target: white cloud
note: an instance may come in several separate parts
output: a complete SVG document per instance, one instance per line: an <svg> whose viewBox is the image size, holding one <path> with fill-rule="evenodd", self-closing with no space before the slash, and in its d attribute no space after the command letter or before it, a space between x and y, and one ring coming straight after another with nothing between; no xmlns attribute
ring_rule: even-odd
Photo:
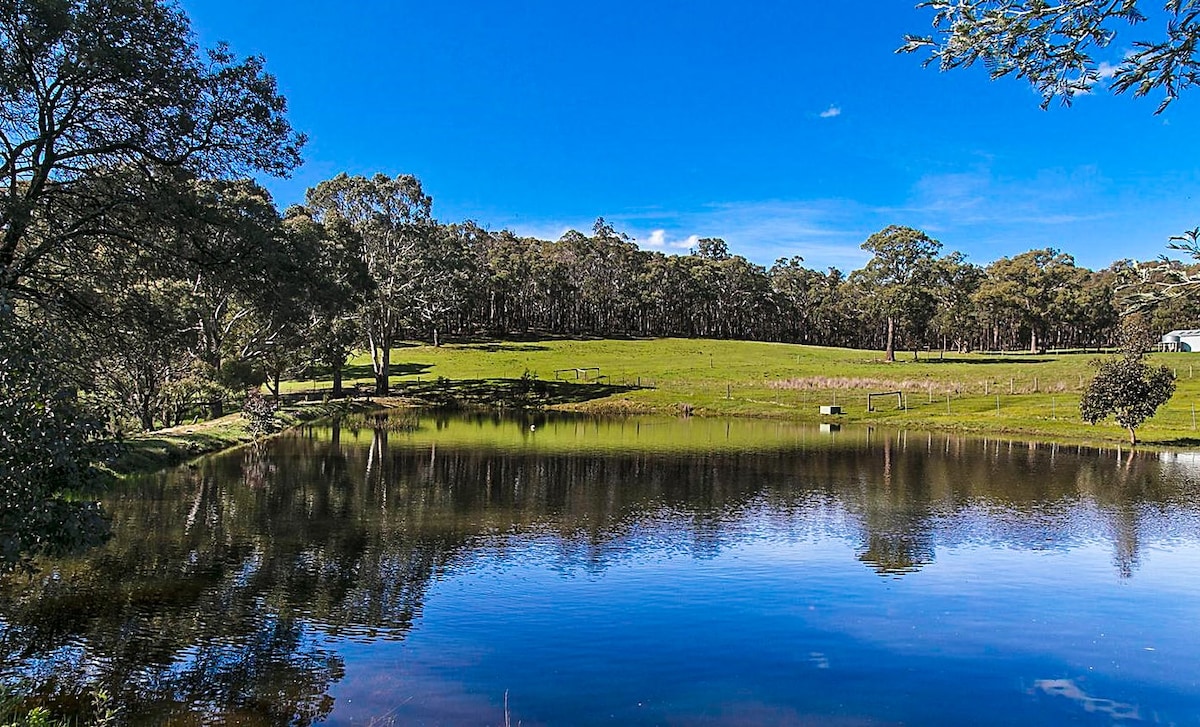
<svg viewBox="0 0 1200 727"><path fill-rule="evenodd" d="M1107 62L1101 62L1097 68L1097 74L1100 79L1110 79L1114 77L1119 67L1118 65L1111 64Z"/></svg>
<svg viewBox="0 0 1200 727"><path fill-rule="evenodd" d="M842 113L842 109L835 105L831 105L829 108L819 114L819 117L825 119L839 117Z"/></svg>
<svg viewBox="0 0 1200 727"><path fill-rule="evenodd" d="M643 240L639 239L639 244L643 247L664 250L664 249L679 250L689 250L697 246L700 236L693 234L681 240L669 240L665 229L656 229L651 231L648 237Z"/></svg>

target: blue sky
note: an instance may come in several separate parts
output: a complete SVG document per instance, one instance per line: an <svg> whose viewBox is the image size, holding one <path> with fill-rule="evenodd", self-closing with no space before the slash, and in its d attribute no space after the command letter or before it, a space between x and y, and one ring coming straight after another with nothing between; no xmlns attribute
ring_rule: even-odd
<svg viewBox="0 0 1200 727"><path fill-rule="evenodd" d="M1092 268L1126 257L1148 259L1163 254L1168 237L1200 224L1200 155L1195 141L1200 90L1153 116L1158 101L1098 93L1043 112L1030 87L1011 78L992 83L981 68L945 73L923 68L918 57L894 54L905 32L926 33L929 15L905 0L864 4L767 0L744 3L695 1L586 3L539 0L502 2L182 0L203 46L226 40L240 54L262 54L289 101L291 121L309 136L305 165L288 180L265 180L280 206L302 201L305 188L337 174L415 173L434 199L435 216L444 221L473 219L487 227L552 238L603 216L645 247L681 252L697 237L724 237L734 251L766 265L781 256L802 255L811 267L857 268L866 260L859 246L870 233L891 223L920 227L979 264L1037 247L1056 246ZM1114 62L1128 49L1119 42L1107 51Z"/></svg>

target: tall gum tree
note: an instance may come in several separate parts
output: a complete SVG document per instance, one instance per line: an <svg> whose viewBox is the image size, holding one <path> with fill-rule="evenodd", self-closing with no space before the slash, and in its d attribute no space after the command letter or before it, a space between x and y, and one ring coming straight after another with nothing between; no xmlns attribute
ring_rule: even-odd
<svg viewBox="0 0 1200 727"><path fill-rule="evenodd" d="M1000 258L986 267L987 274L974 296L977 304L986 309L1007 312L1013 321L1029 330L1030 352L1037 353L1043 348L1045 334L1055 323L1065 318L1082 283L1081 277L1085 272L1076 266L1073 257L1049 248L1022 253L1011 258Z"/></svg>
<svg viewBox="0 0 1200 727"><path fill-rule="evenodd" d="M385 395L389 392L390 354L413 304L417 299L419 279L413 274L413 266L419 259L419 252L436 227L431 217L432 199L423 192L419 179L410 175L400 175L392 179L381 173L369 178L342 174L307 191L306 205L316 222L333 223L342 219L360 236L362 254L373 291L362 311L362 321L371 352L376 394Z"/></svg>
<svg viewBox="0 0 1200 727"><path fill-rule="evenodd" d="M887 323L886 346L886 361L895 361L895 342L897 323L907 321L915 328L925 328L933 314L930 289L935 273L934 262L942 244L922 231L907 227L892 225L868 237L861 247L874 255L862 271L861 279L866 286L873 306L881 312Z"/></svg>

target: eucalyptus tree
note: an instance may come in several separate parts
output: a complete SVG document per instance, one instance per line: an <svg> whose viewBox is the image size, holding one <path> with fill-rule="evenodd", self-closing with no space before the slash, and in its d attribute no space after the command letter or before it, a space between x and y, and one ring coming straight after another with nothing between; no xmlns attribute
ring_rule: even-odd
<svg viewBox="0 0 1200 727"><path fill-rule="evenodd" d="M632 286L636 280L644 255L628 235L617 231L601 217L596 220L590 237L576 230L567 231L557 243L558 253L568 275L569 290L563 292L554 304L565 308L569 313L571 331L577 333L612 333L627 327L636 298Z"/></svg>
<svg viewBox="0 0 1200 727"><path fill-rule="evenodd" d="M529 238L520 238L510 231L491 232L475 228L475 251L478 256L477 273L481 290L475 299L476 309L476 323L493 332L500 333L529 329L537 317L534 289L533 266L533 249L538 242Z"/></svg>
<svg viewBox="0 0 1200 727"><path fill-rule="evenodd" d="M447 326L452 315L464 312L474 292L472 288L479 274L479 252L488 233L473 223L468 222L454 225L434 225L414 265L413 273L417 280L413 305L415 322L432 332L432 342L435 347L441 345L440 332Z"/></svg>
<svg viewBox="0 0 1200 727"><path fill-rule="evenodd" d="M236 176L254 172L282 175L299 165L303 137L293 131L285 117L286 103L260 57L240 60L224 45L202 53L195 45L187 16L173 3L162 0L44 0L38 2L0 1L0 169L0 294L50 302L62 289L48 289L39 276L46 270L76 263L91 241L103 236L123 238L130 246L153 246L138 233L150 227L125 225L131 214L154 216L157 212L142 189L170 179Z"/></svg>
<svg viewBox="0 0 1200 727"><path fill-rule="evenodd" d="M924 329L932 316L931 291L935 275L934 261L942 245L922 231L907 227L891 225L869 237L860 247L872 253L872 257L863 269L861 278L866 286L870 305L880 313L886 321L886 361L895 361L895 340L897 324L907 324L914 334Z"/></svg>
<svg viewBox="0 0 1200 727"><path fill-rule="evenodd" d="M1049 248L1022 253L1011 258L999 258L986 268L987 275L974 295L975 302L996 317L1003 316L1012 326L1025 328L1029 335L1029 350L1035 354L1044 347L1043 337L1052 325L1065 319L1072 294L1078 289L1080 269L1076 267L1073 257ZM999 321L994 319L993 323L999 326Z"/></svg>
<svg viewBox="0 0 1200 727"><path fill-rule="evenodd" d="M934 64L945 70L982 63L994 79L1010 75L1029 81L1042 95L1044 108L1056 98L1068 106L1076 96L1090 92L1107 77L1112 91L1143 96L1160 91L1164 95L1157 112L1161 112L1185 90L1200 83L1200 0L1165 0L1151 9L1149 0L924 0L916 7L933 10L933 35L907 35L901 52L927 52L926 65ZM1122 57L1102 52L1117 42L1125 51ZM1153 16L1154 32L1131 38L1148 25Z"/></svg>
<svg viewBox="0 0 1200 727"><path fill-rule="evenodd" d="M345 365L355 346L362 339L359 313L372 291L372 284L364 258L361 238L345 219L335 216L324 224L317 222L306 208L295 206L286 211L283 224L285 233L295 241L308 283L308 289L301 303L302 325L296 333L297 348L307 351L314 361L328 368L332 379L332 396L343 396L343 373Z"/></svg>
<svg viewBox="0 0 1200 727"><path fill-rule="evenodd" d="M291 328L296 310L295 300L304 296L305 277L299 258L282 229L280 216L267 190L250 180L207 180L188 185L192 209L168 235L162 246L167 252L166 261L156 268L161 274L189 282L188 302L196 326L195 354L207 369L207 375L231 391L260 384L266 379L264 363ZM223 397L218 395L212 403L212 416L223 415Z"/></svg>
<svg viewBox="0 0 1200 727"><path fill-rule="evenodd" d="M361 318L371 354L377 394L385 395L389 392L390 354L408 318L412 315L420 280L414 269L421 264L422 251L435 234L436 228L431 216L432 200L422 189L420 181L412 175L402 175L392 178L378 174L371 178L343 174L307 190L306 205L316 221L330 224L342 219L361 237L361 252L372 286L372 294L362 309Z"/></svg>
<svg viewBox="0 0 1200 727"><path fill-rule="evenodd" d="M784 340L820 345L861 345L846 298L845 278L839 269L829 268L826 272L803 267L803 258L794 255L791 259L779 258L768 272L773 292L780 308L781 328Z"/></svg>
<svg viewBox="0 0 1200 727"><path fill-rule="evenodd" d="M979 310L971 298L986 274L982 268L967 261L961 253L954 252L935 260L934 278L937 284L932 288L937 310L930 322L943 339L943 350L947 341L953 341L955 349L964 352L969 351L971 338L978 333L980 326Z"/></svg>
<svg viewBox="0 0 1200 727"><path fill-rule="evenodd" d="M191 350L195 341L195 322L187 302L191 291L187 282L166 278L145 278L138 282L120 286L110 292L105 304L107 325L104 335L89 337L93 352L92 367L95 381L103 395L112 399L118 411L136 420L142 430L153 430L157 421L169 425L174 423L179 386L193 371Z"/></svg>
<svg viewBox="0 0 1200 727"><path fill-rule="evenodd" d="M693 284L696 268L705 264L694 256L666 255L660 252L652 252L648 259L638 282L644 321L641 333L649 335L698 335L696 315L704 301L703 292Z"/></svg>

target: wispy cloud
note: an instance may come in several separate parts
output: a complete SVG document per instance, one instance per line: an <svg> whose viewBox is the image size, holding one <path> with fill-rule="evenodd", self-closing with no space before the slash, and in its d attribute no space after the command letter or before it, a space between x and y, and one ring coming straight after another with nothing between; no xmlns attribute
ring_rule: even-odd
<svg viewBox="0 0 1200 727"><path fill-rule="evenodd" d="M1093 166L1042 170L1031 176L1009 176L996 170L1003 161L990 159L956 170L924 174L884 203L840 198L722 201L674 210L652 207L632 208L623 212L603 211L606 219L645 248L673 254L695 247L701 237L725 238L731 251L766 266L779 258L801 256L810 268L836 267L848 271L861 267L869 257L859 246L870 234L892 224L920 228L944 242L947 251L959 250L980 264L1038 247L1055 247L1075 255L1082 264L1100 268L1123 256L1151 258L1160 253L1166 237L1188 226L1186 210L1180 212L1174 191L1187 180L1164 180L1160 185L1114 202L1112 193L1115 183ZM593 219L525 221L510 226L519 234L557 240L567 229L590 231Z"/></svg>
<svg viewBox="0 0 1200 727"><path fill-rule="evenodd" d="M819 114L819 118L825 119L838 117L842 114L842 110L839 106L831 105L824 111Z"/></svg>

